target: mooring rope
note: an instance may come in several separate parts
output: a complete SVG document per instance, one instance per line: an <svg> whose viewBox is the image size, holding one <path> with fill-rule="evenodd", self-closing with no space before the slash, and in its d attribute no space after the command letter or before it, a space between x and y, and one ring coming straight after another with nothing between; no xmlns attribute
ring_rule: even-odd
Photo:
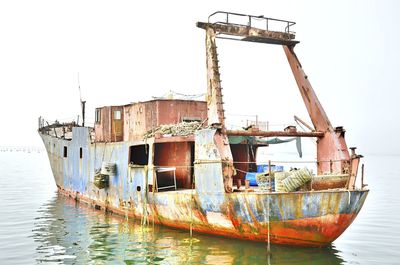
<svg viewBox="0 0 400 265"><path fill-rule="evenodd" d="M277 161L270 160L272 164L278 164L297 163L302 164L309 163L307 164L321 163L336 162L340 162L343 160L332 160L323 161L325 160L316 161ZM193 165L157 165L153 167L156 168L169 167L184 168L192 168L195 166ZM259 165L263 164L268 165L268 160L267 162L263 161L264 162L248 161L232 161L233 164L259 164ZM222 163L225 161L213 160L203 160L199 162L193 162L196 164L217 163Z"/></svg>

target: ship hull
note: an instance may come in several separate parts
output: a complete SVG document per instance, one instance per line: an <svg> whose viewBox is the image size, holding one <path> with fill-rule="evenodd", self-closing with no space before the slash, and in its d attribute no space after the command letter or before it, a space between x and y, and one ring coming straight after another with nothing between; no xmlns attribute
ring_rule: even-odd
<svg viewBox="0 0 400 265"><path fill-rule="evenodd" d="M148 224L158 224L178 229L189 230L200 233L261 242L268 242L268 236L271 244L279 244L312 247L322 247L328 245L341 235L357 216L366 198L368 191L330 191L308 192L262 194L235 193L224 195L223 204L220 197L207 196L208 205L221 205L220 211L200 207L202 198L193 191L179 191L159 193L149 193L146 207L141 200L137 206L134 202L122 203L118 206L110 201L101 201L76 192L59 187L59 192L64 195L103 211L110 212L129 218L141 220Z"/></svg>
<svg viewBox="0 0 400 265"><path fill-rule="evenodd" d="M154 173L150 167L131 167L128 160L129 146L135 144L128 142L106 143L91 143L89 134L86 128L79 128L74 131L74 140L69 141L43 134L41 136L46 147L56 183L60 193L102 210L112 212L130 218L139 219L148 224L154 223L180 229L191 230L195 232L262 242L269 242L276 244L319 247L328 245L341 235L357 216L368 194L368 190L331 190L281 193L256 191L245 191L229 193L199 192L195 189L185 189L169 191L153 192L145 188L149 184L148 177ZM110 177L109 188L99 189L94 185L95 172L104 160L116 161L117 175Z"/></svg>

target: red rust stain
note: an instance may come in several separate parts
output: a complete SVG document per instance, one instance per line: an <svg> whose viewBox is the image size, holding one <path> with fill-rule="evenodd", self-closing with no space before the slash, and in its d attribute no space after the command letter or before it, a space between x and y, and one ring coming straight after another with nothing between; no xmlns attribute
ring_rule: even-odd
<svg viewBox="0 0 400 265"><path fill-rule="evenodd" d="M205 215L199 210L193 210L193 215L199 219L199 221L200 219L202 223L207 223L207 219Z"/></svg>
<svg viewBox="0 0 400 265"><path fill-rule="evenodd" d="M271 233L275 239L270 241L276 243L288 244L318 246L326 245L334 240L349 226L356 216L356 214L337 214L333 215L329 215L321 217L302 219L271 223Z"/></svg>
<svg viewBox="0 0 400 265"><path fill-rule="evenodd" d="M239 221L239 217L238 219L234 214L235 209L234 208L234 203L230 202L228 205L228 218L232 223L236 230L242 231L241 230L241 225Z"/></svg>

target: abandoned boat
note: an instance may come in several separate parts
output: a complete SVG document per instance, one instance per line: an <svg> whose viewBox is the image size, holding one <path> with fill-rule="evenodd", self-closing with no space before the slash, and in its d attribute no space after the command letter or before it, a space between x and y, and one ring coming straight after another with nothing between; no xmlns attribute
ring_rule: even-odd
<svg viewBox="0 0 400 265"><path fill-rule="evenodd" d="M361 156L355 153L354 147L350 154L346 144L344 128L332 126L311 85L294 51L297 42L291 28L296 23L263 17L224 12L216 12L209 17L208 22L198 22L196 26L206 31L207 85L206 101L163 98L117 106L107 106L95 109L95 127L85 126L83 107L83 123L46 123L43 118L39 118L39 133L46 148L57 187L59 192L100 209L140 220L143 224L154 223L197 232L256 241L303 246L326 246L342 234L357 216L368 194L362 179L360 187L356 187L358 172ZM221 86L216 47L216 38L227 38L244 41L281 45L286 55L313 125L307 127L309 131L299 131L293 126L280 131L261 130L257 125L241 130L229 130L225 123ZM269 146L264 137L312 137L317 139L315 164L317 171L315 175L307 169L288 171L268 163L258 170L255 156L257 148ZM281 23L283 30L271 30L270 23ZM254 20L263 22L263 27L254 26ZM250 178L254 174L256 185L252 186ZM239 23L236 19L245 19L247 23Z"/></svg>

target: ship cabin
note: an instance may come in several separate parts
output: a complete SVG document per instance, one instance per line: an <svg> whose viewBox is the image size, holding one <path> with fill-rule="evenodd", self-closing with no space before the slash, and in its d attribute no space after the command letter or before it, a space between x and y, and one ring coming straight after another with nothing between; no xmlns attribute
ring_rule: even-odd
<svg viewBox="0 0 400 265"><path fill-rule="evenodd" d="M156 99L143 102L137 102L120 106L106 106L95 109L94 143L110 143L123 142L129 145L128 163L130 169L147 167L154 169L154 180L149 179L149 190L154 186L156 192L184 189L194 189L195 139L195 131L208 127L207 120L207 105L206 101L174 99ZM261 142L257 142L255 137L230 136L229 140L236 173L231 181L245 183L246 172L251 171L255 172L257 168L256 163L256 152L258 147L267 145Z"/></svg>

